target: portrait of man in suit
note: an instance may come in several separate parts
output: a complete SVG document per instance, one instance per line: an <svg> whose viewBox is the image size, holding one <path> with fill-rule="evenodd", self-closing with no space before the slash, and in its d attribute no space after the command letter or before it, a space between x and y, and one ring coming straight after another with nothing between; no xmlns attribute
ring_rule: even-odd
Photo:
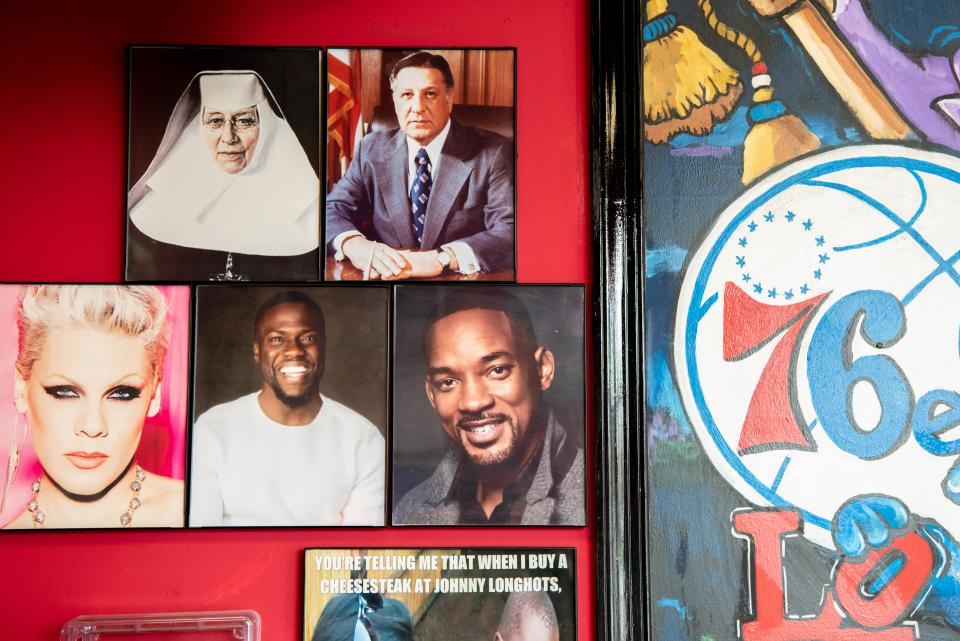
<svg viewBox="0 0 960 641"><path fill-rule="evenodd" d="M389 88L398 127L373 131L359 140L343 176L333 185L326 199L326 232L327 256L358 269L368 278L392 279L436 277L446 274L508 273L513 279L515 226L514 145L510 140L487 129L465 125L452 116L455 90L454 75L445 56L420 50L396 61L389 75ZM331 76L336 64L331 62Z"/></svg>
<svg viewBox="0 0 960 641"><path fill-rule="evenodd" d="M398 289L395 363L399 363L395 381L394 460L394 493L402 493L393 513L394 525L582 525L585 520L582 433L577 424L564 425L581 410L564 402L582 397L582 337L582 315L576 312L582 289L558 287L537 289L514 286L509 289L474 285L454 287L407 287ZM446 446L432 471L424 459L437 460L431 452L418 456L413 450L424 445L426 429L441 434ZM408 418L415 383L423 391L429 408L416 424ZM421 356L419 378L405 365L413 360L399 344L409 345L419 332ZM550 305L570 320L551 320L541 315ZM418 483L411 488L410 463L416 459ZM535 305L539 322L535 324L525 300ZM546 395L555 385L564 398ZM557 412L552 400L565 407ZM558 359L550 345L558 347Z"/></svg>

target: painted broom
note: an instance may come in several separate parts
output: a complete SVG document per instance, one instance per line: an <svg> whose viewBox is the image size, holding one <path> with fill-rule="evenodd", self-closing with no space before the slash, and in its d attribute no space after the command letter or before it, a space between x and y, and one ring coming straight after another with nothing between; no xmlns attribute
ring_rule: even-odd
<svg viewBox="0 0 960 641"><path fill-rule="evenodd" d="M725 119L734 109L743 89L738 72L723 61L718 54L706 46L691 28L678 24L676 16L668 11L667 0L647 0L645 7L645 23L642 31L643 43L643 73L645 137L655 144L665 143L680 132L701 135L709 133L717 123Z"/></svg>
<svg viewBox="0 0 960 641"><path fill-rule="evenodd" d="M742 90L739 74L725 63L688 28L678 24L674 15L668 12L666 0L648 0L646 6L647 22L644 27L644 56L643 60L645 123L646 139L657 144L665 142L678 133L686 132L696 135L708 134L715 124L726 118L734 108ZM719 20L709 0L698 0L698 5L711 29L719 36L741 49L752 63L752 103L747 115L751 127L744 140L742 183L748 184L771 169L798 156L819 148L820 142L797 116L790 113L781 101L774 99L771 76L758 48L750 38Z"/></svg>

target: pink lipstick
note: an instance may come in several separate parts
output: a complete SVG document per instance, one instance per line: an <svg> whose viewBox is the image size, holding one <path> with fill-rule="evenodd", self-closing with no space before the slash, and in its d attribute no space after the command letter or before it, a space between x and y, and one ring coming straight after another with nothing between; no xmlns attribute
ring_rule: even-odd
<svg viewBox="0 0 960 641"><path fill-rule="evenodd" d="M73 452L68 452L64 454L71 463L77 468L87 470L96 468L103 464L109 457L108 455L98 451L91 452L81 451L75 451Z"/></svg>

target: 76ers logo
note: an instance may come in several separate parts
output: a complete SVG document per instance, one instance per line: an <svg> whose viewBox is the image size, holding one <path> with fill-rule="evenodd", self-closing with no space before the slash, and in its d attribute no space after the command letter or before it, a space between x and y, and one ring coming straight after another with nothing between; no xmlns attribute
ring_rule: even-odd
<svg viewBox="0 0 960 641"><path fill-rule="evenodd" d="M960 361L960 159L896 146L877 145L842 149L798 161L756 185L726 209L688 266L678 305L675 341L675 367L684 404L701 442L714 465L743 496L757 504L798 510L805 524L803 536L831 548L830 523L837 510L851 497L876 493L898 498L914 513L937 521L956 538L960 535L960 429Z"/></svg>

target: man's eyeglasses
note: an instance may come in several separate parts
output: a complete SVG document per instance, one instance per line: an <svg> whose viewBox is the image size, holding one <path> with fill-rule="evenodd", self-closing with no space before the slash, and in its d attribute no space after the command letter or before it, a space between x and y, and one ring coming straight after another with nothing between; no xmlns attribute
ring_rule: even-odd
<svg viewBox="0 0 960 641"><path fill-rule="evenodd" d="M371 621L367 615L371 612L383 608L383 598L380 594L374 593L358 594L358 610L353 641L379 641L379 637L375 630Z"/></svg>

